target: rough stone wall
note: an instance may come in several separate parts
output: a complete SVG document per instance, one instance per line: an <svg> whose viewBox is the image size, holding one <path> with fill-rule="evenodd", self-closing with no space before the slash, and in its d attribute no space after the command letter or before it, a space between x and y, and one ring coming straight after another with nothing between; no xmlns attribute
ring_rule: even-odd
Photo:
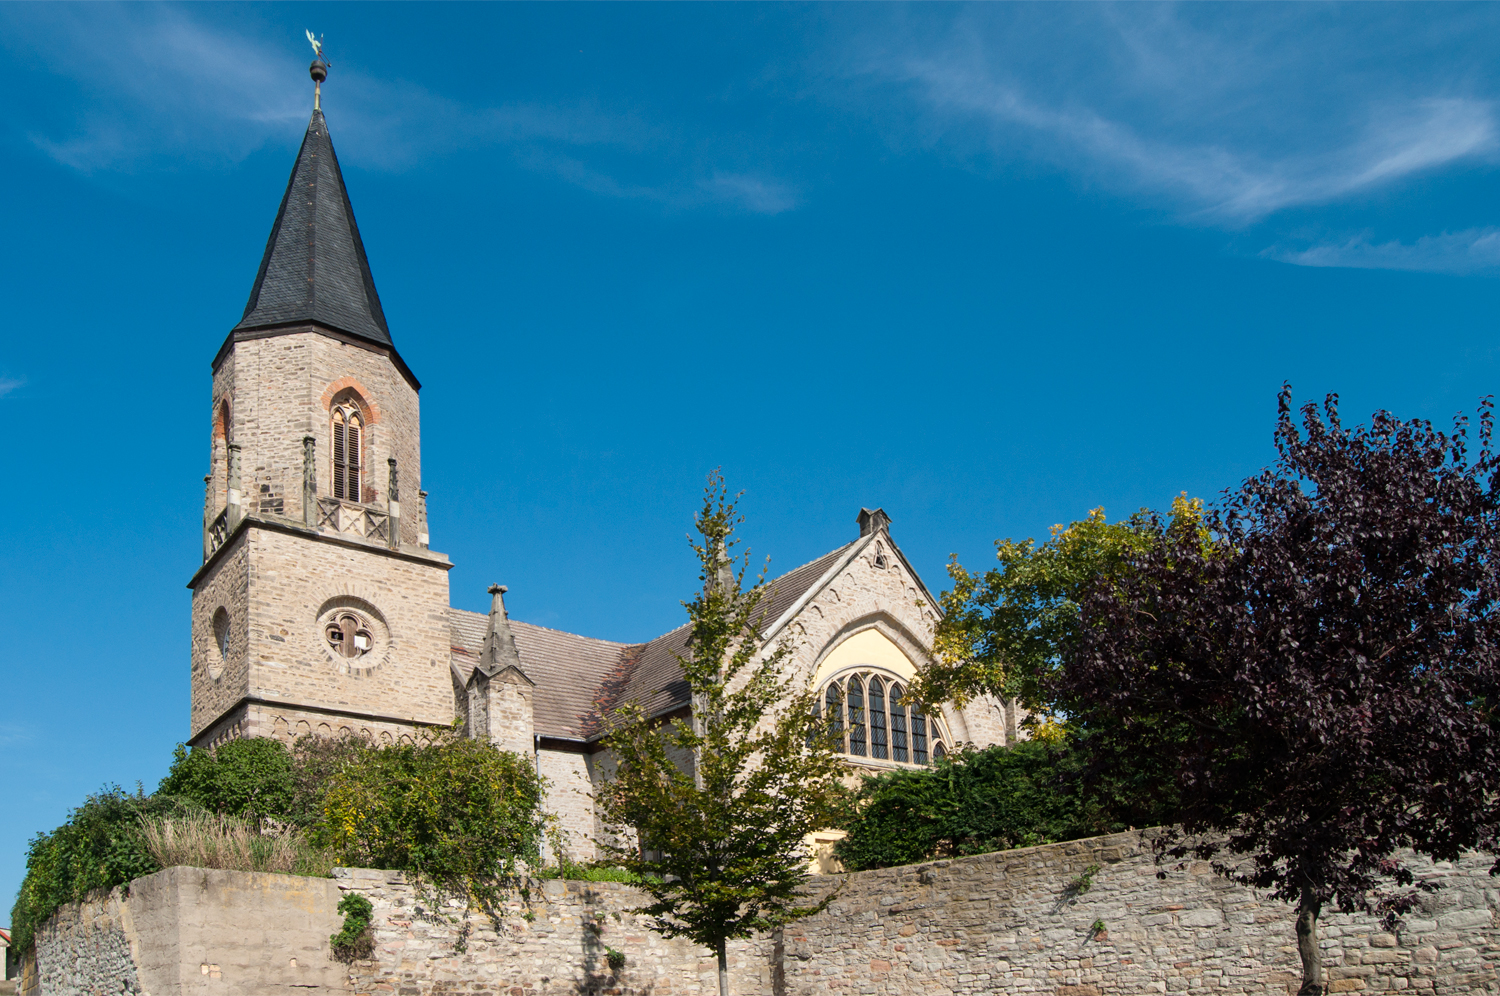
<svg viewBox="0 0 1500 996"><path fill-rule="evenodd" d="M783 992L792 996L849 992L895 994L1039 993L1076 996L1128 993L1295 993L1301 981L1291 909L1216 877L1202 861L1157 878L1146 833L1127 833L1089 840L853 874L826 911L784 931ZM1370 916L1333 914L1323 918L1322 945L1331 992L1393 992L1407 990L1449 994L1500 991L1500 892L1484 855L1469 855L1456 864L1413 862L1420 878L1443 884L1396 934L1385 933ZM1085 890L1080 880L1097 865Z"/></svg>
<svg viewBox="0 0 1500 996"><path fill-rule="evenodd" d="M27 961L19 989L21 993L63 996L100 993L138 994L143 992L132 951L133 928L127 933L129 910L117 889L102 899L65 908L55 915L36 933L37 959Z"/></svg>
<svg viewBox="0 0 1500 996"><path fill-rule="evenodd" d="M498 925L450 907L434 913L400 873L341 868L329 879L175 868L133 882L129 894L64 909L42 929L24 991L51 994L97 993L208 994L328 991L426 996L464 992L511 996L668 996L716 992L715 962L710 953L682 939L664 940L628 909L644 901L637 889L613 883L545 882L530 900L508 903ZM1146 833L1128 834L814 880L814 891L839 889L826 910L775 935L730 945L732 993L810 996L823 993L916 996L991 993L1084 996L1167 993L1295 994L1300 980L1291 909L1214 876L1203 862L1169 867L1159 880ZM1364 915L1329 914L1321 926L1330 992L1500 993L1500 882L1487 875L1490 857L1469 854L1457 863L1412 862L1419 878L1443 885L1392 934ZM339 927L338 896L352 890L372 900L375 949L372 959L345 968L329 961L327 937ZM609 966L609 947L626 956L619 971Z"/></svg>
<svg viewBox="0 0 1500 996"><path fill-rule="evenodd" d="M243 535L248 547L246 654L248 666L237 689L196 666L193 673L192 730L195 744L209 739L207 727L221 715L224 700L232 702L245 695L272 703L251 708L237 735L276 735L278 722L294 732L297 723L362 726L376 732L408 733L413 723L447 725L456 714L448 663L451 654L446 561L393 556L379 551L256 527L252 522ZM349 606L371 621L375 646L361 658L347 659L336 655L324 641L320 619L339 606ZM195 647L212 640L211 619L218 602L195 596Z"/></svg>
<svg viewBox="0 0 1500 996"><path fill-rule="evenodd" d="M538 772L550 782L544 806L548 814L556 817L564 836L564 844L571 860L582 863L593 861L596 857L594 839L598 834L592 795L595 787L592 779L594 762L602 756L543 749L537 753ZM549 861L557 856L549 854Z"/></svg>
<svg viewBox="0 0 1500 996"><path fill-rule="evenodd" d="M234 441L242 447L242 476L248 511L300 519L303 466L303 436L317 439L317 491L323 496L331 493L331 473L329 405L341 389L354 388L369 407L363 450L362 500L383 508L388 498L388 457L398 458L403 499L402 542L415 545L420 527L417 497L421 488L419 396L385 354L314 332L301 332L239 342L232 347L233 374L221 385L216 375L215 391L228 391L234 407Z"/></svg>
<svg viewBox="0 0 1500 996"><path fill-rule="evenodd" d="M399 873L339 868L339 887L366 895L374 908L375 953L372 960L352 965L350 991L360 994L397 993L408 996L477 992L530 996L665 996L718 993L717 962L712 953L683 939L666 940L648 928L645 918L625 911L643 901L641 892L616 883L547 881L530 904L532 919L526 919L527 905L518 901L507 906L498 929L484 916L470 918L464 951L455 950L463 922L454 909L446 910L447 918L433 916ZM730 944L728 951L732 992L747 995L773 992L772 942L766 938ZM625 965L615 970L608 962L609 947L625 955Z"/></svg>
<svg viewBox="0 0 1500 996"><path fill-rule="evenodd" d="M231 542L229 550L222 555L193 591L190 647L191 733L195 736L249 692L249 533L242 530ZM213 626L213 617L220 607L227 611L230 628L228 653L220 654Z"/></svg>
<svg viewBox="0 0 1500 996"><path fill-rule="evenodd" d="M176 867L132 881L127 898L119 888L100 901L64 908L39 931L34 967L26 990L46 996L91 996L108 993L139 993L151 996L228 996L232 994L325 993L346 991L347 975L344 966L330 958L328 938L343 922L336 909L341 894L333 880L260 873L222 871Z"/></svg>

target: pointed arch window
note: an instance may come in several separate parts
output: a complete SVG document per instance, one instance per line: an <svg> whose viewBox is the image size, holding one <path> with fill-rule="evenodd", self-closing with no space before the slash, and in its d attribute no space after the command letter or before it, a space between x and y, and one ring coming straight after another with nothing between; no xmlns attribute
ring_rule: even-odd
<svg viewBox="0 0 1500 996"><path fill-rule="evenodd" d="M896 675L871 668L840 675L827 683L816 697L824 721L840 752L851 756L907 764L927 765L947 756L949 740L936 717L925 716L919 705L903 703L905 690Z"/></svg>
<svg viewBox="0 0 1500 996"><path fill-rule="evenodd" d="M361 457L364 422L359 410L351 401L333 406L331 413L331 440L332 492L335 498L358 503L361 499Z"/></svg>
<svg viewBox="0 0 1500 996"><path fill-rule="evenodd" d="M848 706L848 720L849 732L847 753L859 756L866 756L867 752L864 707L864 697L862 683L858 675L849 679L846 686L846 695Z"/></svg>

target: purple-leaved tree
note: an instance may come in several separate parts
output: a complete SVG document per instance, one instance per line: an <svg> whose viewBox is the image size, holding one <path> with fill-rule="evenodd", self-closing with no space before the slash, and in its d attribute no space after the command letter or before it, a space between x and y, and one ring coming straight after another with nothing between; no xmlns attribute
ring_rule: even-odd
<svg viewBox="0 0 1500 996"><path fill-rule="evenodd" d="M1456 419L1452 434L1378 412L1368 425L1346 430L1339 421L1336 396L1303 407L1298 428L1288 387L1280 394L1276 463L1229 494L1196 535L1181 533L1136 552L1128 569L1084 600L1077 637L1066 653L1059 686L1080 711L1078 720L1110 731L1099 749L1124 754L1162 751L1161 729L1172 728L1182 824L1157 841L1159 858L1205 857L1220 874L1296 905L1303 995L1324 992L1317 919L1327 906L1396 918L1418 899L1402 849L1448 861L1469 849L1495 850L1500 814L1500 491L1500 461L1492 449L1492 403L1481 404L1475 440L1467 417Z"/></svg>

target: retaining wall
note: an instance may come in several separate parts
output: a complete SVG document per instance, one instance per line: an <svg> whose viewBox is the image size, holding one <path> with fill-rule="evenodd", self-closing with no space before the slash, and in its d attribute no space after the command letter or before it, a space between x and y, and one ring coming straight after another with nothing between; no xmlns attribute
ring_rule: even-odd
<svg viewBox="0 0 1500 996"><path fill-rule="evenodd" d="M717 993L716 964L711 954L681 939L664 940L628 909L644 900L638 890L614 883L545 882L527 904L510 903L497 925L456 908L429 910L400 873L340 868L334 880L175 868L133 882L127 898L118 890L104 901L63 909L41 931L23 992L52 994L139 993L155 996L337 991L375 996L678 996ZM814 880L821 894L837 890L826 910L779 933L731 946L731 985L737 996L903 996L993 993L1068 996L1165 993L1295 993L1300 977L1291 909L1216 877L1202 861L1168 867L1158 880L1146 831ZM1500 881L1487 875L1490 857L1472 854L1455 863L1412 862L1420 878L1441 884L1393 935L1365 916L1329 914L1321 926L1331 992L1500 993ZM330 959L327 937L338 928L337 899L347 890L365 894L374 906L375 954L347 967ZM623 966L610 967L609 948L624 954Z"/></svg>

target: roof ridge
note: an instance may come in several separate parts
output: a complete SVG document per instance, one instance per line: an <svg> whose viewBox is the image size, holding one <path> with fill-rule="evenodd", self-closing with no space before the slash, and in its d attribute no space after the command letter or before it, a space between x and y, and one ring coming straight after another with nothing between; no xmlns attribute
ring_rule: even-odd
<svg viewBox="0 0 1500 996"><path fill-rule="evenodd" d="M562 635L623 648L642 645L604 638L590 636L530 622L521 619L511 618L511 624ZM449 611L453 613L461 613L467 616L476 617L481 620L487 619L486 613L467 610L454 606L449 606Z"/></svg>

